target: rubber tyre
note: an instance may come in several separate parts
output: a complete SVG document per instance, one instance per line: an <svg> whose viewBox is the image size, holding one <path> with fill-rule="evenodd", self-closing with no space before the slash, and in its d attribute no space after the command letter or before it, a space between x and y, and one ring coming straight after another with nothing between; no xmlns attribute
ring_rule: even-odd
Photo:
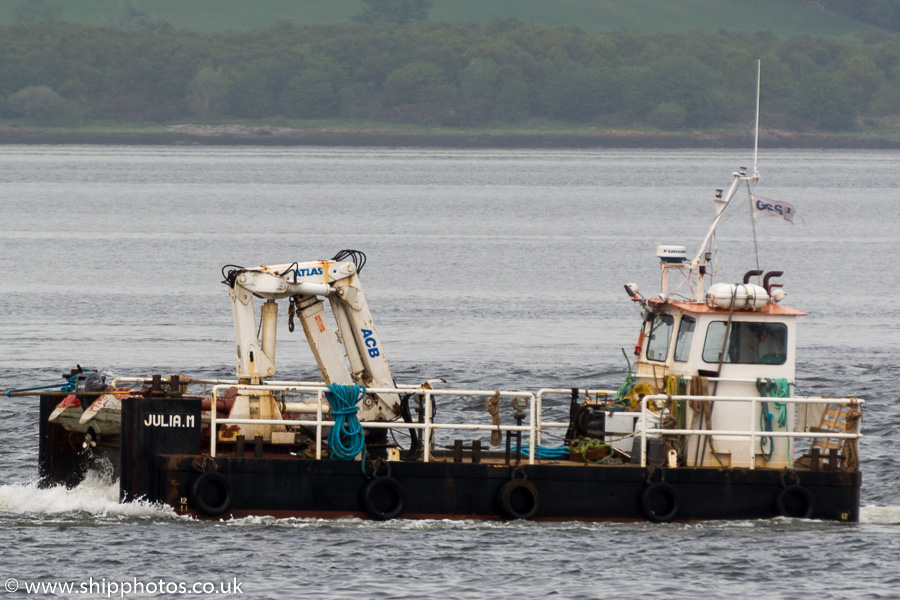
<svg viewBox="0 0 900 600"><path fill-rule="evenodd" d="M231 481L224 475L216 471L208 471L199 475L194 481L190 490L190 496L191 504L202 514L213 517L221 515L229 509L233 500L233 487Z"/></svg>
<svg viewBox="0 0 900 600"><path fill-rule="evenodd" d="M401 515L405 507L405 491L403 486L397 479L387 476L381 476L373 479L365 486L363 494L363 501L366 511L372 519L382 521L394 519Z"/></svg>
<svg viewBox="0 0 900 600"><path fill-rule="evenodd" d="M680 508L680 495L675 487L665 482L657 482L648 486L644 491L641 498L641 506L643 514L649 521L657 523L666 523L672 521L677 514Z"/></svg>
<svg viewBox="0 0 900 600"><path fill-rule="evenodd" d="M780 491L776 501L776 506L777 514L784 517L802 519L811 518L814 508L814 499L808 489L798 484L793 484Z"/></svg>
<svg viewBox="0 0 900 600"><path fill-rule="evenodd" d="M539 507L539 494L534 485L525 480L515 479L504 484L499 493L499 499L503 514L510 520L531 520L536 514Z"/></svg>

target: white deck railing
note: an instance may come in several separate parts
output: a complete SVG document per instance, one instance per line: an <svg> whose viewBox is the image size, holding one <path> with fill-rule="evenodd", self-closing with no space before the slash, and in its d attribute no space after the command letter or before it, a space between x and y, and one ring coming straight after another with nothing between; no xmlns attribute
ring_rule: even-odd
<svg viewBox="0 0 900 600"><path fill-rule="evenodd" d="M571 389L553 388L540 389L538 393L490 390L424 389L420 387L404 386L395 388L365 388L368 393L387 394L410 393L423 398L424 422L382 421L361 421L361 427L372 429L417 429L422 431L423 461L431 462L431 440L435 430L526 432L528 437L528 464L534 464L536 447L540 442L542 429L568 429L569 422L543 422L541 418L543 398L548 395L571 395ZM640 436L641 466L647 466L647 436L668 435L690 435L747 438L750 449L750 469L754 468L757 440L762 437L857 439L863 436L857 432L848 433L799 431L771 431L758 429L757 405L762 402L784 402L792 404L833 404L858 406L864 403L863 399L853 398L802 397L784 398L705 396L656 394L643 396L640 419L640 430L634 433ZM279 385L251 385L224 383L213 385L210 415L210 456L216 457L217 429L218 425L264 425L303 426L315 428L316 459L322 459L323 429L334 422L324 418L328 407L324 394L330 390L325 386L302 383L279 382ZM648 403L667 400L713 402L751 402L749 430L681 429L650 427ZM217 418L216 403L222 392L231 389L257 391L295 393L315 397L315 419L283 419ZM527 425L502 425L470 423L432 423L432 398L450 396L478 398L522 398L528 401ZM579 390L579 394L597 397L614 397L616 392L608 390Z"/></svg>
<svg viewBox="0 0 900 600"><path fill-rule="evenodd" d="M423 431L424 462L431 462L431 439L433 430L483 430L507 432L527 432L530 440L536 439L536 404L534 394L526 392L445 389L437 390L417 388L366 388L367 393L385 394L410 393L423 397L424 413L424 423L395 421L361 421L360 425L365 428L376 429L419 429ZM502 425L466 423L446 424L432 422L432 398L438 396L451 396L521 398L528 400L529 406L528 425ZM324 419L324 394L330 390L324 386L282 385L215 385L213 391L211 407L215 408L220 390L236 389L252 391L291 392L316 395L316 419L283 420L279 419L264 420L258 419L219 419L214 409L210 410L211 441L210 456L216 457L217 424L288 425L316 427L316 459L321 459L323 435L323 428L334 422ZM528 464L534 464L535 444L529 443Z"/></svg>
<svg viewBox="0 0 900 600"><path fill-rule="evenodd" d="M757 425L759 417L757 405L762 402L781 402L789 404L829 404L861 406L865 401L857 398L797 397L780 398L776 397L742 397L708 396L655 394L642 397L641 424L641 466L646 467L648 435L693 435L747 438L750 451L749 469L755 469L756 442L759 438L770 437L809 438L860 439L863 435L858 432L849 433L800 431L778 431L760 430ZM749 430L684 429L656 428L648 427L647 419L650 411L647 404L653 401L747 402L751 404Z"/></svg>

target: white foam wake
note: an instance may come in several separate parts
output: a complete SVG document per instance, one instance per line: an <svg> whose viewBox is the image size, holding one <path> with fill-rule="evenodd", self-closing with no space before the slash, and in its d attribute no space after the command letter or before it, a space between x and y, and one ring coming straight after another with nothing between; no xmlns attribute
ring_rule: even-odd
<svg viewBox="0 0 900 600"><path fill-rule="evenodd" d="M87 514L108 517L175 517L172 507L142 501L122 504L118 502L119 486L117 481L112 481L93 471L89 471L84 481L76 487L71 489L61 486L40 489L36 483L0 485L0 513L23 515L58 515Z"/></svg>
<svg viewBox="0 0 900 600"><path fill-rule="evenodd" d="M900 524L900 506L865 506L861 508L860 522L874 524Z"/></svg>

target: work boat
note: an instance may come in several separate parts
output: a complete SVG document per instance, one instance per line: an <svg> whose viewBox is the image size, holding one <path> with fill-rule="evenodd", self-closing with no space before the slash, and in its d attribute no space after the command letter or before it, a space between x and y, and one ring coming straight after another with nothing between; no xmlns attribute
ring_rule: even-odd
<svg viewBox="0 0 900 600"><path fill-rule="evenodd" d="M804 313L782 305L781 272L749 271L740 283L710 283L715 269L711 243L716 226L740 187L759 178L740 169L726 193L715 193L716 216L695 257L680 246L659 246L662 293L645 298L633 283L625 288L643 314L639 338L623 384L616 389L462 390L438 381L396 384L359 280L366 256L345 250L332 259L248 268L230 265L222 269L234 315L236 378L221 381L182 375L110 378L90 369L74 368L60 391L22 390L7 393L40 395L40 470L42 485L76 485L93 463L112 465L118 475L121 501L145 500L168 504L178 513L204 518L274 517L451 518L564 520L648 520L656 522L784 517L858 521L860 497L858 446L862 399L798 396L794 385L798 320ZM289 331L301 326L323 381L286 381L275 378L278 306L286 301Z"/></svg>

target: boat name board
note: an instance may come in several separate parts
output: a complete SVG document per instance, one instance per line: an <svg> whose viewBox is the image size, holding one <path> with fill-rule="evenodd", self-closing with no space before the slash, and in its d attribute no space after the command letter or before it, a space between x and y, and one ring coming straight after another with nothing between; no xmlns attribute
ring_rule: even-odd
<svg viewBox="0 0 900 600"><path fill-rule="evenodd" d="M195 427L195 415L165 414L146 414L144 420L144 426L148 427L177 428L191 428Z"/></svg>

